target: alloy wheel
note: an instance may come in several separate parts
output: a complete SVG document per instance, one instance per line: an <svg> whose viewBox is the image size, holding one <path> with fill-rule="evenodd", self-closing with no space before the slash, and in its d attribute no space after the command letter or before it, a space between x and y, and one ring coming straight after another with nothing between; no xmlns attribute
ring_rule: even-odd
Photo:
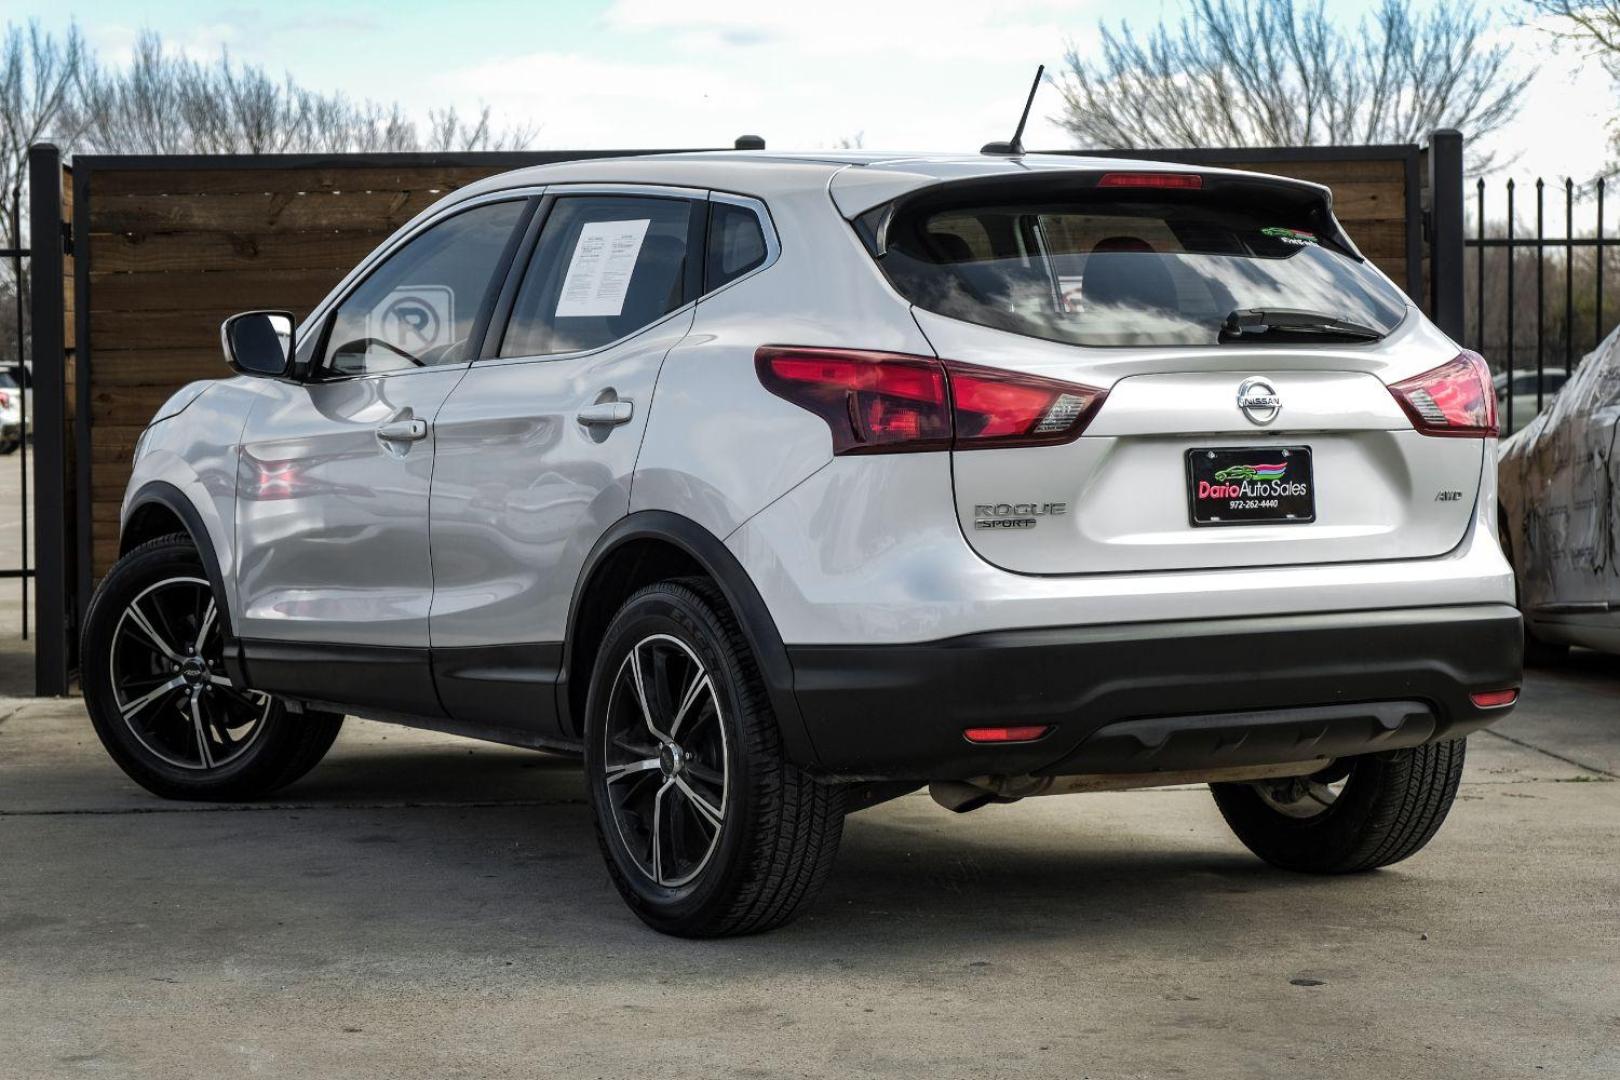
<svg viewBox="0 0 1620 1080"><path fill-rule="evenodd" d="M240 758L264 729L278 703L266 694L236 689L223 671L223 631L213 590L205 578L184 576L167 578L147 587L124 608L114 629L109 661L115 705L124 723L147 752L173 767L203 771L221 768Z"/></svg>
<svg viewBox="0 0 1620 1080"><path fill-rule="evenodd" d="M726 729L713 677L687 643L665 633L642 638L630 649L613 680L602 730L605 791L613 822L627 854L644 875L659 886L676 889L693 881L710 861L720 841L727 807L730 772Z"/></svg>
<svg viewBox="0 0 1620 1080"><path fill-rule="evenodd" d="M1258 782L1254 786L1262 801L1280 814L1297 819L1311 819L1328 811L1342 795L1350 774L1349 762L1340 761L1313 775Z"/></svg>

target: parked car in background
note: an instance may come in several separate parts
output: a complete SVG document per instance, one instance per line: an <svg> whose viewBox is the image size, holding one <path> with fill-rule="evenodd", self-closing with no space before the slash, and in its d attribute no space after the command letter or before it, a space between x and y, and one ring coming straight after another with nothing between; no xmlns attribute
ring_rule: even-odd
<svg viewBox="0 0 1620 1080"><path fill-rule="evenodd" d="M18 450L23 440L32 431L32 418L28 417L26 433L23 418L24 392L9 373L0 372L0 455L8 455Z"/></svg>
<svg viewBox="0 0 1620 1080"><path fill-rule="evenodd" d="M1536 370L1517 370L1512 373L1510 393L1508 372L1497 372L1493 380L1498 406L1498 414L1505 434L1511 434L1524 428L1540 411L1550 404L1567 381L1568 373L1564 367L1545 367L1538 377ZM1540 401L1538 405L1538 383L1540 387Z"/></svg>
<svg viewBox="0 0 1620 1080"><path fill-rule="evenodd" d="M1582 360L1555 400L1519 432L1503 443L1498 465L1500 516L1504 549L1514 566L1520 607L1525 619L1528 658L1539 663L1554 660L1572 644L1620 653L1620 516L1617 424L1620 420L1620 334L1617 330Z"/></svg>
<svg viewBox="0 0 1620 1080"><path fill-rule="evenodd" d="M446 196L371 254L296 329L287 311L243 312L221 332L236 378L192 384L163 405L138 441L121 517L121 558L104 578L85 619L83 693L103 745L132 778L163 796L209 800L261 797L314 767L349 713L580 755L605 864L627 905L658 930L701 937L763 930L792 918L830 871L847 812L924 786L956 812L1035 795L1206 781L1235 835L1272 865L1319 875L1371 870L1411 856L1432 838L1456 798L1468 735L1514 707L1523 631L1494 529L1496 406L1485 361L1448 340L1343 234L1326 187L1272 176L1107 158L709 153L563 163L494 176Z"/></svg>

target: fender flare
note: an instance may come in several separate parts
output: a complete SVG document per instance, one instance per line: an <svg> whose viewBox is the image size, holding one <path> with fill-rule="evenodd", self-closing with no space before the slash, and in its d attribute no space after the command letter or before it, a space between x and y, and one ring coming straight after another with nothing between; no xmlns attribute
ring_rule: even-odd
<svg viewBox="0 0 1620 1080"><path fill-rule="evenodd" d="M814 764L816 756L793 689L793 671L787 650L765 602L740 562L718 537L693 520L665 510L641 510L621 518L602 535L588 553L575 584L569 606L562 660L557 685L557 707L564 730L574 730L576 722L584 720L570 715L568 677L573 658L582 598L604 560L627 543L651 538L673 546L695 561L715 582L751 644L789 759L804 766Z"/></svg>
<svg viewBox="0 0 1620 1080"><path fill-rule="evenodd" d="M177 486L165 480L152 480L143 484L127 502L127 508L120 525L120 533L138 511L147 506L160 505L178 517L199 554L207 577L219 601L222 637L225 648L224 660L229 674L238 685L245 685L239 644L234 635L234 625L221 565L203 515Z"/></svg>

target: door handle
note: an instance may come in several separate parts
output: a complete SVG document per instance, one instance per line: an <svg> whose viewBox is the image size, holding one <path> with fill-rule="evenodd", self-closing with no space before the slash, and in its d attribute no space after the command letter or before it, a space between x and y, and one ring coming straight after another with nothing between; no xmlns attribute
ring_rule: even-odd
<svg viewBox="0 0 1620 1080"><path fill-rule="evenodd" d="M584 425L621 425L631 420L633 413L632 401L625 400L615 400L584 406L577 412L577 420Z"/></svg>
<svg viewBox="0 0 1620 1080"><path fill-rule="evenodd" d="M392 421L379 426L376 430L377 438L389 442L411 442L423 440L428 435L428 426L425 420L417 418Z"/></svg>

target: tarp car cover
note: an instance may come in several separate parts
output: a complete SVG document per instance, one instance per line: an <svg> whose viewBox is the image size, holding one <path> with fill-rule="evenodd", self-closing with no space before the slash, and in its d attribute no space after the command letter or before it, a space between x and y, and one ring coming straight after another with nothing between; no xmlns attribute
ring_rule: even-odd
<svg viewBox="0 0 1620 1080"><path fill-rule="evenodd" d="M1619 327L1582 361L1562 390L1529 425L1502 445L1498 468L1504 536L1519 579L1520 606L1531 619L1592 615L1620 608L1620 568L1616 556L1616 538L1620 533L1620 507L1615 496L1618 481L1616 433L1620 423L1620 331Z"/></svg>

